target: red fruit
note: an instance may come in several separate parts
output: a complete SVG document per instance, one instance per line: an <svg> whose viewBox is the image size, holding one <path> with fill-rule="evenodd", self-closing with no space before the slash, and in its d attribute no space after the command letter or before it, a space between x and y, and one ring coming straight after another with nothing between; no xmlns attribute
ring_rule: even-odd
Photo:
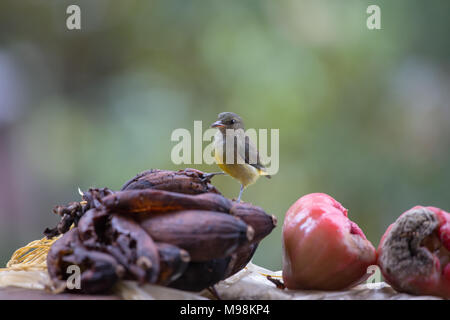
<svg viewBox="0 0 450 320"><path fill-rule="evenodd" d="M306 289L337 290L346 288L365 279L371 274L367 274L367 267L376 263L376 252L374 247L367 239L359 227L347 217L347 210L338 202L330 196L320 193L313 193L302 197L290 207L286 214L283 229L283 279L286 286L291 289Z"/></svg>
<svg viewBox="0 0 450 320"><path fill-rule="evenodd" d="M381 240L378 249L378 264L385 279L397 291L423 295L435 295L450 299L450 214L438 208L417 206L402 214L386 231Z"/></svg>

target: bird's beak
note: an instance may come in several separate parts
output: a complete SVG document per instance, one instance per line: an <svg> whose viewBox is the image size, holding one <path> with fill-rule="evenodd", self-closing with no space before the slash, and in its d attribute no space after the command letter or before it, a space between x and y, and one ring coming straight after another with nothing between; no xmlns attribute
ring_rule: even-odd
<svg viewBox="0 0 450 320"><path fill-rule="evenodd" d="M215 122L210 126L213 128L225 127L225 125L219 120Z"/></svg>

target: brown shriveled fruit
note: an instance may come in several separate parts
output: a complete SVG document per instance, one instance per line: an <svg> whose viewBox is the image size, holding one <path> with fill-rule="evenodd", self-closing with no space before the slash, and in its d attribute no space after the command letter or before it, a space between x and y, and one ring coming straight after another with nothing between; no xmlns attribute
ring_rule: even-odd
<svg viewBox="0 0 450 320"><path fill-rule="evenodd" d="M229 256L218 259L213 259L209 261L199 262L190 262L186 270L181 277L168 285L170 287L182 290L193 291L197 292L209 287L224 279L225 279L227 270L231 257Z"/></svg>
<svg viewBox="0 0 450 320"><path fill-rule="evenodd" d="M248 203L234 203L230 210L230 214L242 220L247 224L253 227L255 231L253 242L259 242L271 232L276 226L277 222L277 218L273 215L269 215L261 208Z"/></svg>
<svg viewBox="0 0 450 320"><path fill-rule="evenodd" d="M166 191L150 189L145 189L141 190L130 190L120 191L101 199L103 205L107 210L112 212L129 214L133 213L154 212L163 212L192 209L201 210L208 210L222 212L229 212L232 204L231 201L218 194L210 193L191 195Z"/></svg>
<svg viewBox="0 0 450 320"><path fill-rule="evenodd" d="M142 214L137 217L141 226L155 241L160 242L169 243L184 249L188 252L192 260L196 262L202 261L206 261L227 256L240 246L248 243L252 240L254 233L253 228L247 225L242 221L230 215L213 211L195 210L185 210L182 211L163 213Z"/></svg>
<svg viewBox="0 0 450 320"><path fill-rule="evenodd" d="M450 213L435 207L416 206L402 214L386 231L381 240L378 249L378 258L377 262L386 281L397 291L421 295L435 295L450 299Z"/></svg>
<svg viewBox="0 0 450 320"><path fill-rule="evenodd" d="M190 257L189 253L185 250L173 245L166 243L156 243L158 250L160 261L160 272L157 283L161 285L166 285L172 282L181 276L187 268L190 261Z"/></svg>
<svg viewBox="0 0 450 320"><path fill-rule="evenodd" d="M57 240L51 247L47 256L47 267L49 275L57 291L62 291L64 290L75 293L100 293L107 292L117 281L123 274L124 270L116 260L111 255L97 251L92 251L83 246L78 236L78 230L75 228L66 233L63 237ZM75 286L72 288L68 287L68 278L77 270L72 267L78 267L81 273L79 280L79 286L77 289L77 283L70 283Z"/></svg>
<svg viewBox="0 0 450 320"><path fill-rule="evenodd" d="M203 172L193 169L189 169L174 171L154 169L140 173L132 179L125 183L121 190L152 189L162 190L187 194L215 193L220 195L220 193L208 180L203 178Z"/></svg>
<svg viewBox="0 0 450 320"><path fill-rule="evenodd" d="M81 241L87 248L108 253L124 266L128 272L127 277L138 280L141 284L142 282L155 283L158 278L160 266L158 250L156 245L150 236L133 219L115 214L108 214L103 211L92 209L85 214L80 221L78 229Z"/></svg>
<svg viewBox="0 0 450 320"><path fill-rule="evenodd" d="M207 175L195 169L186 169L181 171L153 170L143 172L126 183L120 191L113 192L107 188L99 189L89 189L83 193L83 201L55 208L55 212L61 216L61 220L56 228L46 230L46 235L51 237L63 233L63 237L54 244L48 257L50 277L59 285L63 285L66 278L65 269L69 264L76 264L82 267L81 279L86 293L99 293L109 290L118 279L136 280L142 283L155 283L184 290L199 291L213 285L240 270L250 261L260 241L272 231L276 224L275 217L267 214L260 208L247 203L236 203L222 196L216 188L211 185ZM66 232L74 225L73 231Z"/></svg>
<svg viewBox="0 0 450 320"><path fill-rule="evenodd" d="M231 256L231 259L227 269L225 278L229 277L233 275L243 269L250 261L258 246L258 243L251 243L251 244L244 246L239 247Z"/></svg>

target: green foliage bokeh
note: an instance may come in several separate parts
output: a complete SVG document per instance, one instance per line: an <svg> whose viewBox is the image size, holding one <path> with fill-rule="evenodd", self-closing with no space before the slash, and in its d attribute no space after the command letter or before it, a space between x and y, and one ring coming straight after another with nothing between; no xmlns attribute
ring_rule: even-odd
<svg viewBox="0 0 450 320"><path fill-rule="evenodd" d="M14 249L42 236L43 229L56 223L57 219L51 212L52 206L79 199L77 188L85 189L91 186L117 188L136 173L151 168L182 169L171 162L170 153L175 143L170 141L171 132L177 128L193 129L193 120L202 120L205 127L215 120L219 112L232 111L241 115L248 127L280 129L280 171L271 180L261 179L245 191L243 198L278 216L279 226L261 243L253 262L271 269L281 269L281 230L285 211L302 195L313 192L327 192L349 209L349 217L359 225L375 246L386 228L404 211L418 204L435 206L450 210L450 71L449 1L375 1L381 8L382 29L371 31L366 28L366 9L373 1L241 1L1 1L0 9L0 86L8 83L14 104L0 104L0 110L14 107L12 120L0 122L2 142L2 190L13 196L0 196L0 264L5 264ZM68 31L65 26L66 9L69 4L79 4L82 14L82 31ZM213 178L216 185L227 197L237 197L240 185L228 176ZM210 172L217 171L217 166L186 165Z"/></svg>

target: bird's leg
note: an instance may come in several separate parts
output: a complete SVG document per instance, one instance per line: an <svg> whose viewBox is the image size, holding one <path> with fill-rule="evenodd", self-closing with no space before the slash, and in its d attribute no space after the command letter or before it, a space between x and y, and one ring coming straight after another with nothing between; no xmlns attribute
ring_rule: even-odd
<svg viewBox="0 0 450 320"><path fill-rule="evenodd" d="M240 191L237 201L239 203L241 199L242 194L244 189L244 187L241 183Z"/></svg>
<svg viewBox="0 0 450 320"><path fill-rule="evenodd" d="M226 173L222 172L215 172L213 173L203 173L201 180L204 181L210 181L212 177L216 176L217 175L221 175Z"/></svg>

